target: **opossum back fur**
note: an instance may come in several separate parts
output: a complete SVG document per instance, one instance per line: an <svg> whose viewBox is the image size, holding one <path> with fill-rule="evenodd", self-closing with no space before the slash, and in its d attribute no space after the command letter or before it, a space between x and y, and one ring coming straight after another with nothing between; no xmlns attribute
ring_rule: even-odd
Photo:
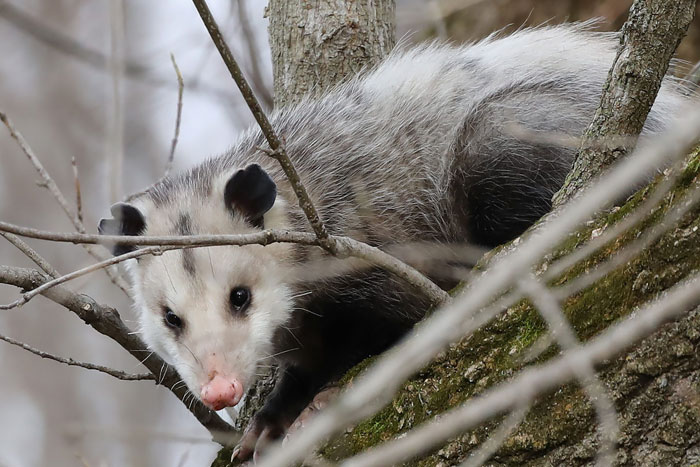
<svg viewBox="0 0 700 467"><path fill-rule="evenodd" d="M458 47L437 42L394 51L379 66L336 87L321 98L309 99L274 112L271 119L329 231L380 246L420 241L447 243L470 242L490 247L514 238L549 210L552 196L562 184L574 157L575 145L556 144L556 139L578 138L593 117L618 44L617 34L592 32L588 24L525 29L504 38L493 36L475 44ZM149 216L149 211L171 220L160 224L176 226L184 211L191 218L190 233L233 233L221 210L221 187L234 171L255 162L263 167L277 184L281 216L264 218L266 228L310 229L277 162L259 150L267 145L258 127L250 130L224 155L215 157L176 177L166 179L132 201ZM424 313L424 303L416 298L414 308L401 303L408 292L387 275L373 272L318 286L321 293L340 292L345 302L370 297L414 321ZM642 133L648 137L668 126L685 101L683 85L667 77ZM295 245L290 256L301 262L320 254L317 249ZM177 230L156 230L147 222L146 234L178 234ZM210 217L218 215L223 219L218 223Z"/></svg>
<svg viewBox="0 0 700 467"><path fill-rule="evenodd" d="M494 36L473 45L457 47L436 43L395 51L376 69L342 84L322 98L281 109L272 116L273 125L286 142L287 149L331 233L355 236L376 245L422 240L469 241L492 246L516 236L549 209L551 196L560 186L571 165L574 149L553 144L550 137L579 137L592 118L618 44L617 34L591 32L585 24L523 30L502 39ZM210 160L180 176L153 187L148 193L159 207L178 201L214 196L215 180L253 161L263 166L276 182L292 213L292 228L308 230L277 163L256 149L265 143L259 129L252 129L225 155ZM683 100L680 84L667 78L647 122L645 134L656 132L667 126Z"/></svg>

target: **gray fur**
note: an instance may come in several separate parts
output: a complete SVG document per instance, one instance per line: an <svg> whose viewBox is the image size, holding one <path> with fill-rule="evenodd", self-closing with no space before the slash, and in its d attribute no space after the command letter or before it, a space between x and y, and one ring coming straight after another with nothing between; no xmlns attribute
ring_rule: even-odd
<svg viewBox="0 0 700 467"><path fill-rule="evenodd" d="M472 242L490 247L514 238L550 209L552 194L561 186L576 149L557 144L557 137L579 138L595 111L617 45L616 35L590 32L584 24L521 31L503 39L492 37L475 45L462 47L433 44L393 52L380 66L337 87L324 97L278 110L270 117L329 231L378 246L426 241L442 243ZM174 363L190 390L197 395L215 374L246 388L253 382L258 363L274 356L284 365L279 382L245 436L284 432L317 391L367 356L379 354L403 336L428 311L429 303L418 291L380 269L354 270L340 277L302 281L288 272L311 267L294 265L321 256L321 249L287 244L227 246L169 252L157 258L144 257L131 271L143 338L168 361ZM117 210L131 215L137 222L102 221L103 232L134 224L134 235L249 233L264 228L311 230L278 163L257 148L266 144L258 128L247 131L227 153L155 185ZM672 124L672 115L681 112L685 91L675 80L667 79L646 124L643 139ZM240 287L249 288L252 298L244 315L231 313L230 293ZM251 183L240 182L232 175L257 162L275 183L257 175ZM182 319L183 331L176 335L163 323L162 308L167 305ZM247 203L256 211L261 190L263 210L245 218ZM239 201L235 207L227 205L225 197Z"/></svg>
<svg viewBox="0 0 700 467"><path fill-rule="evenodd" d="M539 134L578 137L592 117L617 46L617 35L590 32L585 24L524 30L503 39L492 37L471 46L455 47L436 43L393 52L377 69L346 82L319 100L305 100L299 105L279 110L271 117L274 127L286 141L287 149L332 234L354 234L375 245L421 240L470 241L489 244L506 240L521 231L549 208L549 200L571 165L574 149L524 140L512 135L510 124L535 136ZM288 203L293 229L308 229L277 163L254 149L265 142L257 128L248 131L227 154L208 161L182 175L154 186L147 193L157 207L191 198L220 196L212 191L214 178L255 161L269 172ZM647 122L645 135L663 129L682 100L680 85L668 79ZM495 242L487 242L488 232L495 233ZM503 234L498 232L504 222L508 224ZM522 197L529 197L529 203L522 204Z"/></svg>

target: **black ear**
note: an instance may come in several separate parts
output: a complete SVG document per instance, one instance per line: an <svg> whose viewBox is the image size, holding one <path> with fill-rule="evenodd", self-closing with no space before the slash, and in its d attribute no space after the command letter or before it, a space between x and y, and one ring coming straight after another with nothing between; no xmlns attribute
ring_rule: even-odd
<svg viewBox="0 0 700 467"><path fill-rule="evenodd" d="M133 206L125 203L116 203L111 208L111 212L114 218L110 219L101 219L98 226L98 232L102 235L123 235L136 236L142 234L145 229L145 219L139 210ZM134 245L126 245L117 243L111 245L113 253L116 256L135 250Z"/></svg>
<svg viewBox="0 0 700 467"><path fill-rule="evenodd" d="M244 169L239 170L227 181L224 193L224 199L226 206L234 212L242 214L254 225L258 227L263 227L263 216L274 204L277 192L275 183L263 169L257 164L252 164Z"/></svg>

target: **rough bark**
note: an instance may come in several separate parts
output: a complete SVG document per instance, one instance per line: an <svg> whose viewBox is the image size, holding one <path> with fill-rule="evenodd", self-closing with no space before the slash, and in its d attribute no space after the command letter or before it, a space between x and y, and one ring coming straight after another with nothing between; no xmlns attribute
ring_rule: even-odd
<svg viewBox="0 0 700 467"><path fill-rule="evenodd" d="M615 465L683 466L700 464L700 351L700 308L696 308L674 323L668 324L626 354L598 369L615 402L622 428ZM523 357L546 331L546 325L528 302L524 301L507 310L490 325L454 346L403 386L389 406L330 443L322 452L327 459L334 461L359 452L399 435L442 412L459 404L517 373L524 366ZM656 242L640 253L637 258L569 298L564 305L566 315L574 326L580 339L585 341L690 275L700 270L700 206L696 206ZM594 464L598 444L595 414L582 389L573 383L539 400L524 421L487 465L540 466ZM554 285L565 285L610 257L653 225L690 190L700 188L700 153L691 157L679 183L650 215L637 227L612 241L594 256L578 264L554 281ZM497 426L499 419L467 433L410 465L433 466L457 465L479 446ZM642 190L620 209L605 213L576 233L545 262L551 262L572 251L592 237L600 235L643 202L652 193L653 185ZM559 349L553 345L534 362L540 363L557 355ZM367 366L366 361L345 376L348 382Z"/></svg>
<svg viewBox="0 0 700 467"><path fill-rule="evenodd" d="M671 59L694 17L696 0L636 0L630 9L629 18L622 29L621 44L605 85L600 105L592 122L587 129L573 167L560 191L553 197L554 207L560 206L609 166L633 148L646 120L668 68Z"/></svg>
<svg viewBox="0 0 700 467"><path fill-rule="evenodd" d="M350 2L337 0L306 0L302 1L270 0L268 10L270 20L269 35L273 62L275 106L279 107L297 102L305 95L317 96L335 84L375 64L393 48L395 42L394 11L394 0L359 0Z"/></svg>

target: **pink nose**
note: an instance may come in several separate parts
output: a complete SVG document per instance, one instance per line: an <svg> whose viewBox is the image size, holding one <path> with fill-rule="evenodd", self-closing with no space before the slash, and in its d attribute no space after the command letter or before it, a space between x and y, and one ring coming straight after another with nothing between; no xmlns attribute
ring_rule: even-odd
<svg viewBox="0 0 700 467"><path fill-rule="evenodd" d="M241 383L235 378L225 378L217 374L206 384L202 387L200 396L203 403L210 408L214 410L220 410L226 407L232 407L238 404L243 395L243 388Z"/></svg>

